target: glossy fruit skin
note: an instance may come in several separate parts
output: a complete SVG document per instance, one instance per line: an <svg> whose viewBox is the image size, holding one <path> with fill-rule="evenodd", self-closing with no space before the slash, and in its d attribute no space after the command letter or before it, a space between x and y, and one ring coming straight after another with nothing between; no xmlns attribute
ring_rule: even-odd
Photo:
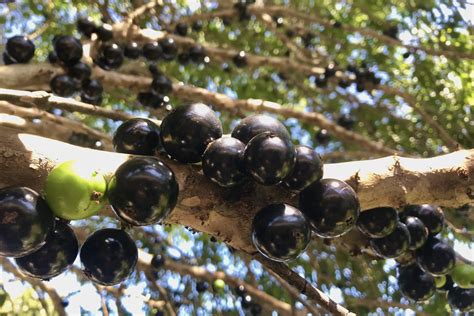
<svg viewBox="0 0 474 316"><path fill-rule="evenodd" d="M360 210L359 201L357 195L351 187L345 182L335 179L322 179L321 181L315 182L306 188L300 193L299 202L299 206L301 210L306 216L314 232L319 236L325 238L331 238L341 236L351 230L355 225L359 216Z"/></svg>
<svg viewBox="0 0 474 316"><path fill-rule="evenodd" d="M469 264L468 264L458 263L460 264L456 264L452 272L451 271L452 280L454 280L459 287L466 288L474 288L474 266Z"/></svg>
<svg viewBox="0 0 474 316"><path fill-rule="evenodd" d="M179 22L175 27L175 33L181 36L186 36L188 31L188 25L185 23Z"/></svg>
<svg viewBox="0 0 474 316"><path fill-rule="evenodd" d="M9 257L19 257L27 255L37 250L43 246L48 235L54 226L54 218L53 214L48 206L38 193L26 187L8 187L0 189L0 256Z"/></svg>
<svg viewBox="0 0 474 316"><path fill-rule="evenodd" d="M45 183L44 192L46 201L53 212L56 216L68 220L74 220L86 218L96 214L99 210L103 208L106 202L106 195L107 183L102 174L97 171L89 162L71 160L58 165L49 173Z"/></svg>
<svg viewBox="0 0 474 316"><path fill-rule="evenodd" d="M140 155L147 155L152 156L161 148L160 131L159 127L153 122L147 119L141 118L134 118L124 122L119 126L114 135L113 140L114 149L116 152Z"/></svg>
<svg viewBox="0 0 474 316"><path fill-rule="evenodd" d="M164 255L162 254L155 254L152 258L151 262L151 266L155 269L159 269L163 267L166 261L166 259Z"/></svg>
<svg viewBox="0 0 474 316"><path fill-rule="evenodd" d="M371 238L381 238L386 236L392 233L396 229L398 222L398 214L396 209L389 207L380 207L362 211L358 219L357 224L358 229L365 235Z"/></svg>
<svg viewBox="0 0 474 316"><path fill-rule="evenodd" d="M197 282L196 283L196 290L198 293L202 293L206 291L208 288L208 284L204 281L199 281Z"/></svg>
<svg viewBox="0 0 474 316"><path fill-rule="evenodd" d="M110 204L118 217L129 224L138 226L154 224L164 219L172 210L176 204L179 191L179 187L174 175L173 171L160 160L153 157L136 157L126 161L117 169L113 178L110 183L108 192Z"/></svg>
<svg viewBox="0 0 474 316"><path fill-rule="evenodd" d="M449 273L454 268L455 264L455 260L456 256L453 248L446 243L437 238L432 237L428 239L422 248L417 251L417 261L419 266L425 271L435 276L442 275Z"/></svg>
<svg viewBox="0 0 474 316"><path fill-rule="evenodd" d="M124 48L124 56L130 59L138 59L142 53L142 51L139 45L135 42L130 42L126 44Z"/></svg>
<svg viewBox="0 0 474 316"><path fill-rule="evenodd" d="M54 42L54 49L59 59L67 65L72 65L76 63L81 59L83 54L83 50L81 42L77 39L71 36L61 36L56 38Z"/></svg>
<svg viewBox="0 0 474 316"><path fill-rule="evenodd" d="M171 92L173 88L172 87L172 82L164 75L158 75L156 76L155 76L151 84L151 89L157 93L159 94L163 94L165 95Z"/></svg>
<svg viewBox="0 0 474 316"><path fill-rule="evenodd" d="M82 87L83 93L92 98L97 97L102 95L103 91L103 87L100 81L99 81L95 79L88 79L84 81L83 80Z"/></svg>
<svg viewBox="0 0 474 316"><path fill-rule="evenodd" d="M322 178L323 174L323 163L320 156L312 149L308 147L304 146L296 146L296 162L292 172L284 179L284 183L287 187L291 189L300 191L307 187L314 182L318 181Z"/></svg>
<svg viewBox="0 0 474 316"><path fill-rule="evenodd" d="M151 42L143 45L142 51L143 55L147 60L151 61L155 61L161 58L162 53L162 49L158 42Z"/></svg>
<svg viewBox="0 0 474 316"><path fill-rule="evenodd" d="M91 74L91 70L90 66L84 63L80 62L77 63L69 67L68 68L68 75L73 78L77 80L82 82L83 81L90 78Z"/></svg>
<svg viewBox="0 0 474 316"><path fill-rule="evenodd" d="M430 298L434 294L436 289L435 285L435 281L433 276L429 274L424 272L415 264L410 266L404 267L399 268L398 283L400 290L405 297L412 300L417 302L426 300Z"/></svg>
<svg viewBox="0 0 474 316"><path fill-rule="evenodd" d="M80 17L77 21L77 28L79 32L83 34L87 37L90 38L91 36L95 31L97 27L96 23L89 17Z"/></svg>
<svg viewBox="0 0 474 316"><path fill-rule="evenodd" d="M72 229L66 224L60 221L56 221L54 228L49 234L44 245L39 249L33 253L26 256L15 259L15 262L23 273L31 277L48 280L66 271L73 263L78 254L79 248L77 239Z"/></svg>
<svg viewBox="0 0 474 316"><path fill-rule="evenodd" d="M192 62L197 63L201 63L203 62L206 55L205 51L203 47L199 45L194 46L190 47L188 53L190 58Z"/></svg>
<svg viewBox="0 0 474 316"><path fill-rule="evenodd" d="M344 114L340 116L337 122L338 124L339 125L344 128L350 130L354 127L355 121L349 114Z"/></svg>
<svg viewBox="0 0 474 316"><path fill-rule="evenodd" d="M233 57L233 61L237 68L242 68L246 66L247 66L247 61L246 54L244 51L240 51L238 54Z"/></svg>
<svg viewBox="0 0 474 316"><path fill-rule="evenodd" d="M410 237L409 232L405 224L398 222L397 226L394 231L390 234L382 238L372 239L370 240L370 244L375 253L384 258L396 258L408 251L410 243Z"/></svg>
<svg viewBox="0 0 474 316"><path fill-rule="evenodd" d="M140 92L137 97L138 102L145 107L148 107L156 109L159 108L166 106L169 102L169 98L167 96L159 94L153 91L148 91L144 92Z"/></svg>
<svg viewBox="0 0 474 316"><path fill-rule="evenodd" d="M120 67L124 60L124 56L123 49L116 43L106 43L101 46L101 55L97 63L100 67L106 70L116 69Z"/></svg>
<svg viewBox="0 0 474 316"><path fill-rule="evenodd" d="M244 285L241 284L235 288L235 291L238 296L242 297L246 295L246 293L247 293Z"/></svg>
<svg viewBox="0 0 474 316"><path fill-rule="evenodd" d="M101 95L95 97L91 97L84 93L81 93L81 102L82 102L94 105L101 105L103 99Z"/></svg>
<svg viewBox="0 0 474 316"><path fill-rule="evenodd" d="M206 105L201 103L195 103L182 106L176 108L163 119L161 126L161 135L162 143L167 153L175 160L185 163L194 163L199 162L208 144L222 136L222 125L213 110Z"/></svg>
<svg viewBox="0 0 474 316"><path fill-rule="evenodd" d="M458 287L454 287L448 291L448 302L451 307L462 312L469 312L474 310L474 288L465 289Z"/></svg>
<svg viewBox="0 0 474 316"><path fill-rule="evenodd" d="M14 60L19 63L27 63L33 58L35 50L35 46L32 41L27 38L29 37L23 36L14 36L9 38L6 44L5 50L9 57L10 57Z"/></svg>
<svg viewBox="0 0 474 316"><path fill-rule="evenodd" d="M51 81L50 83L51 91L55 94L62 97L71 97L76 91L76 83L73 78L67 75L56 75Z"/></svg>
<svg viewBox="0 0 474 316"><path fill-rule="evenodd" d="M444 214L441 208L437 206L433 205L424 204L422 205L409 205L405 207L404 212L400 215L405 216L414 216L419 218L424 224L428 228L430 235L434 235L438 233L443 229L444 225Z"/></svg>
<svg viewBox="0 0 474 316"><path fill-rule="evenodd" d="M177 46L175 42L172 38L165 38L159 41L159 45L161 46L163 59L168 61L172 60L176 57L177 53Z"/></svg>
<svg viewBox="0 0 474 316"><path fill-rule="evenodd" d="M4 64L7 65L15 64L18 63L5 52L4 51L2 55Z"/></svg>
<svg viewBox="0 0 474 316"><path fill-rule="evenodd" d="M311 238L311 229L305 217L301 211L289 205L280 203L281 204L272 204L263 208L255 215L252 226L252 240L256 248L266 257L272 260L279 261L288 261L297 258L306 248Z"/></svg>
<svg viewBox="0 0 474 316"><path fill-rule="evenodd" d="M243 159L243 153L246 145L237 139L230 137L224 137L215 140L209 144L202 157L202 168L206 177L220 186L225 187L232 187L242 182L245 178Z"/></svg>
<svg viewBox="0 0 474 316"><path fill-rule="evenodd" d="M249 309L253 304L253 300L251 296L250 295L246 295L241 298L241 305L243 309Z"/></svg>
<svg viewBox="0 0 474 316"><path fill-rule="evenodd" d="M277 136L281 138L290 140L291 138L285 126L278 120L272 117L267 115L258 114L256 115L249 116L241 120L237 126L233 130L231 136L238 139L246 144L254 137L261 133L266 132L270 132Z"/></svg>
<svg viewBox="0 0 474 316"><path fill-rule="evenodd" d="M199 20L195 21L194 21L191 26L193 31L198 32L202 30L203 26L203 22Z"/></svg>
<svg viewBox="0 0 474 316"><path fill-rule="evenodd" d="M323 145L327 145L328 144L330 140L330 136L329 132L325 129L320 129L316 135L316 140L319 144Z"/></svg>
<svg viewBox="0 0 474 316"><path fill-rule="evenodd" d="M408 229L410 233L410 245L409 249L414 250L418 249L424 245L428 237L429 231L420 219L416 217L409 216L403 221Z"/></svg>
<svg viewBox="0 0 474 316"><path fill-rule="evenodd" d="M52 64L56 64L59 60L59 59L55 52L54 51L50 51L48 55L47 59L48 57L48 62Z"/></svg>
<svg viewBox="0 0 474 316"><path fill-rule="evenodd" d="M80 252L80 257L85 275L94 282L103 285L108 286L117 284L125 280L134 270L138 257L138 253L137 248L134 242L126 232L116 229L101 229L89 236L82 246Z"/></svg>
<svg viewBox="0 0 474 316"><path fill-rule="evenodd" d="M296 153L293 144L287 139L283 139L269 132L265 132L258 135L251 139L245 148L244 155L244 164L246 172L257 182L263 185L274 185L278 184L292 172L296 159Z"/></svg>
<svg viewBox="0 0 474 316"><path fill-rule="evenodd" d="M113 29L111 25L109 24L104 24L94 30L96 33L99 39L99 40L104 42L113 39Z"/></svg>

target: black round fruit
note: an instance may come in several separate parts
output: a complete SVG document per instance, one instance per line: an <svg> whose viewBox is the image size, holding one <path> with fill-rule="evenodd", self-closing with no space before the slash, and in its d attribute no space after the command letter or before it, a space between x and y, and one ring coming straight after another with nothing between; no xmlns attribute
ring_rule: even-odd
<svg viewBox="0 0 474 316"><path fill-rule="evenodd" d="M103 89L101 82L95 79L91 79L83 81L82 86L83 93L92 98L97 97L102 95Z"/></svg>
<svg viewBox="0 0 474 316"><path fill-rule="evenodd" d="M69 97L73 95L76 91L76 84L75 80L71 77L67 75L56 75L51 81L50 83L51 91L55 94L62 97Z"/></svg>
<svg viewBox="0 0 474 316"><path fill-rule="evenodd" d="M424 245L417 252L417 261L420 267L427 272L432 274L436 276L443 275L448 273L454 268L456 255L455 256L455 252L451 246L437 238L432 237L428 239Z"/></svg>
<svg viewBox="0 0 474 316"><path fill-rule="evenodd" d="M414 216L419 218L424 224L428 229L430 234L433 235L440 233L444 226L444 214L441 208L434 205L424 204L422 205L409 205L405 207L404 211L400 216Z"/></svg>
<svg viewBox="0 0 474 316"><path fill-rule="evenodd" d="M13 257L18 257L27 255L37 250L43 246L49 233L54 226L54 218L53 214L44 200L34 191L26 187L9 187L0 189L0 256Z"/></svg>
<svg viewBox="0 0 474 316"><path fill-rule="evenodd" d="M151 89L157 93L160 94L165 94L165 95L171 92L173 88L171 80L166 77L167 76L160 74L162 75L159 75L155 76L151 84Z"/></svg>
<svg viewBox="0 0 474 316"><path fill-rule="evenodd" d="M222 127L220 122L213 110L206 105L201 103L195 103L186 105L176 108L163 119L161 126L161 136L163 145L166 151L173 159L186 163L194 163L199 162L208 144L222 136Z"/></svg>
<svg viewBox="0 0 474 316"><path fill-rule="evenodd" d="M198 20L192 23L192 27L191 25L193 31L198 32L202 30L203 26L203 25L202 21Z"/></svg>
<svg viewBox="0 0 474 316"><path fill-rule="evenodd" d="M91 36L95 31L97 27L96 23L95 23L91 17L80 17L77 21L77 28L79 32L90 38Z"/></svg>
<svg viewBox="0 0 474 316"><path fill-rule="evenodd" d="M359 216L360 210L359 201L357 195L351 187L345 182L335 179L322 179L321 181L315 182L306 188L300 193L299 202L300 209L307 217L311 225L314 232L319 236L325 238L331 238L340 236L351 230L355 225Z"/></svg>
<svg viewBox="0 0 474 316"><path fill-rule="evenodd" d="M244 180L245 176L243 164L243 156L245 145L237 139L230 137L226 137L215 140L209 144L202 157L202 168L205 175L214 182L223 187L231 187L240 183Z"/></svg>
<svg viewBox="0 0 474 316"><path fill-rule="evenodd" d="M6 54L14 60L19 63L27 63L33 58L35 50L35 46L31 40L26 36L13 36L7 40L6 47Z"/></svg>
<svg viewBox="0 0 474 316"><path fill-rule="evenodd" d="M320 156L312 149L308 147L304 146L296 146L296 162L292 172L284 180L284 184L289 188L293 190L302 190L314 182L318 181L322 178L323 174L323 163Z"/></svg>
<svg viewBox="0 0 474 316"><path fill-rule="evenodd" d="M259 114L255 115L249 116L241 120L237 126L233 130L231 136L238 139L246 144L254 137L261 133L266 132L270 132L279 137L283 139L290 140L291 139L287 129L280 121L270 116Z"/></svg>
<svg viewBox="0 0 474 316"><path fill-rule="evenodd" d="M435 281L433 276L429 274L424 272L415 264L410 266L404 267L399 268L398 283L399 288L403 295L409 299L416 301L424 301L430 298L434 294L436 289L435 285Z"/></svg>
<svg viewBox="0 0 474 316"><path fill-rule="evenodd" d="M59 60L59 59L55 52L54 51L50 51L52 52L49 52L48 57L47 56L49 63L54 64L58 62Z"/></svg>
<svg viewBox="0 0 474 316"><path fill-rule="evenodd" d="M94 105L101 105L103 99L101 95L93 97L91 97L84 93L81 93L81 102L82 102Z"/></svg>
<svg viewBox="0 0 474 316"><path fill-rule="evenodd" d="M126 161L117 169L108 189L109 200L115 213L123 220L128 223L137 226L154 224L164 219L172 210L176 204L179 191L179 187L174 175L173 171L160 160L153 157L136 157Z"/></svg>
<svg viewBox="0 0 474 316"><path fill-rule="evenodd" d="M354 127L355 121L349 114L342 114L344 115L340 116L337 122L338 124L339 125L344 128L350 130Z"/></svg>
<svg viewBox="0 0 474 316"><path fill-rule="evenodd" d="M249 309L253 304L253 300L251 296L250 295L246 295L242 297L241 305L243 309Z"/></svg>
<svg viewBox="0 0 474 316"><path fill-rule="evenodd" d="M92 71L91 73L91 68L86 64L82 62L78 62L78 63L68 67L68 75L77 80L82 82L83 81L90 78Z"/></svg>
<svg viewBox="0 0 474 316"><path fill-rule="evenodd" d="M240 51L238 54L233 57L233 61L236 66L236 67L241 68L245 67L247 64L247 59L246 54L244 51Z"/></svg>
<svg viewBox="0 0 474 316"><path fill-rule="evenodd" d="M111 25L109 24L103 24L95 30L96 33L100 41L105 42L111 40L113 37L113 29Z"/></svg>
<svg viewBox="0 0 474 316"><path fill-rule="evenodd" d="M172 38L165 38L159 41L159 45L161 46L162 52L162 56L164 60L171 60L175 58L177 53L177 46L175 42Z"/></svg>
<svg viewBox="0 0 474 316"><path fill-rule="evenodd" d="M324 145L328 144L330 140L330 136L329 132L325 129L320 129L316 135L316 140L319 144Z"/></svg>
<svg viewBox="0 0 474 316"><path fill-rule="evenodd" d="M179 64L184 65L188 64L190 60L190 57L188 53L184 52L179 54L178 53L177 59Z"/></svg>
<svg viewBox="0 0 474 316"><path fill-rule="evenodd" d="M393 208L389 207L381 207L362 211L360 215L357 222L358 229L365 235L371 238L381 238L386 236L390 234L394 231L397 226L398 222L398 217L397 210Z"/></svg>
<svg viewBox="0 0 474 316"><path fill-rule="evenodd" d="M72 65L76 63L81 59L83 54L83 50L81 42L77 39L71 36L60 36L54 40L54 49L59 59L67 65Z"/></svg>
<svg viewBox="0 0 474 316"><path fill-rule="evenodd" d="M188 25L185 23L179 22L175 27L175 33L181 36L186 36L188 31Z"/></svg>
<svg viewBox="0 0 474 316"><path fill-rule="evenodd" d="M154 42L147 43L143 45L142 51L143 55L147 60L151 61L155 61L161 58L162 54L162 49L158 42L154 41Z"/></svg>
<svg viewBox="0 0 474 316"><path fill-rule="evenodd" d="M87 277L95 282L105 286L115 285L125 280L134 270L138 257L138 252L135 243L125 231L116 229L101 229L89 236L82 246L80 253L80 257L84 272Z"/></svg>
<svg viewBox="0 0 474 316"><path fill-rule="evenodd" d="M114 135L113 140L114 149L116 152L140 155L154 155L161 148L160 133L159 127L153 122L147 119L141 118L134 118L124 122L119 126Z"/></svg>
<svg viewBox="0 0 474 316"><path fill-rule="evenodd" d="M466 289L458 287L454 287L448 291L448 302L451 307L455 309L459 310L463 312L469 312L474 310L474 288Z"/></svg>
<svg viewBox="0 0 474 316"><path fill-rule="evenodd" d="M245 286L241 284L239 285L235 288L235 290L236 294L240 297L244 297L245 296L247 292Z"/></svg>
<svg viewBox="0 0 474 316"><path fill-rule="evenodd" d="M273 260L280 261L286 261L294 259L300 255L306 248L311 238L311 229L305 217L301 211L287 204L272 204L263 208L255 215L252 226L252 239L255 246L263 255Z"/></svg>
<svg viewBox="0 0 474 316"><path fill-rule="evenodd" d="M262 308L260 304L256 303L254 303L251 307L251 315L254 316L260 315L262 311Z"/></svg>
<svg viewBox="0 0 474 316"><path fill-rule="evenodd" d="M403 221L407 227L410 233L410 245L409 250L416 250L424 245L428 237L429 231L420 219L412 216L408 216Z"/></svg>
<svg viewBox="0 0 474 316"><path fill-rule="evenodd" d="M4 64L7 65L15 64L18 63L5 52L4 51L2 55Z"/></svg>
<svg viewBox="0 0 474 316"><path fill-rule="evenodd" d="M375 253L382 257L387 258L396 258L408 251L410 243L410 237L409 232L405 224L398 222L396 227L394 231L390 234L382 238L372 239L370 240L370 244Z"/></svg>
<svg viewBox="0 0 474 316"><path fill-rule="evenodd" d="M294 167L296 158L296 153L293 145L290 140L279 137L269 132L259 134L250 140L245 148L244 155L244 164L246 172L253 177L254 180L263 185L274 185L278 184L291 173Z"/></svg>
<svg viewBox="0 0 474 316"><path fill-rule="evenodd" d="M204 281L199 281L197 282L196 283L196 290L198 293L202 293L206 291L208 288L208 283Z"/></svg>
<svg viewBox="0 0 474 316"><path fill-rule="evenodd" d="M55 277L67 270L69 266L71 266L77 256L79 248L78 242L72 229L66 224L60 221L56 221L54 228L49 234L44 245L41 248L29 255L15 259L16 263L22 272L31 277L38 278L45 280Z"/></svg>
<svg viewBox="0 0 474 316"><path fill-rule="evenodd" d="M163 267L166 261L166 259L164 255L160 253L153 255L151 262L151 266L156 270L157 270Z"/></svg>
<svg viewBox="0 0 474 316"><path fill-rule="evenodd" d="M140 92L137 97L138 102L145 107L148 107L156 109L163 107L169 104L169 99L167 96L155 93L154 91L148 91L146 92Z"/></svg>
<svg viewBox="0 0 474 316"><path fill-rule="evenodd" d="M118 44L114 43L106 43L101 46L101 56L98 62L100 66L106 70L119 68L122 64L124 59L124 53L122 48Z"/></svg>
<svg viewBox="0 0 474 316"><path fill-rule="evenodd" d="M188 55L192 62L197 63L203 63L206 55L205 51L203 47L199 45L197 45L189 48Z"/></svg>
<svg viewBox="0 0 474 316"><path fill-rule="evenodd" d="M138 59L140 56L142 52L141 48L139 46L136 42L130 42L126 44L124 48L124 56L130 59Z"/></svg>

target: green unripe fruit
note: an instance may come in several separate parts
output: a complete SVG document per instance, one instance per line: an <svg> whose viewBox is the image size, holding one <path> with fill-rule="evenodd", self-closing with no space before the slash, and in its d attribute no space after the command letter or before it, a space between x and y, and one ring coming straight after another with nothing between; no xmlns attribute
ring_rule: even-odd
<svg viewBox="0 0 474 316"><path fill-rule="evenodd" d="M458 264L460 265L456 265L451 274L453 280L459 287L464 288L474 288L474 266L467 264Z"/></svg>
<svg viewBox="0 0 474 316"><path fill-rule="evenodd" d="M216 279L213 283L213 287L214 291L219 292L220 292L224 291L225 285L225 281L221 279Z"/></svg>
<svg viewBox="0 0 474 316"><path fill-rule="evenodd" d="M444 275L440 276L436 276L435 279L434 277L435 283L436 288L442 288L446 283L446 276Z"/></svg>
<svg viewBox="0 0 474 316"><path fill-rule="evenodd" d="M106 201L105 195L107 187L107 183L104 177L94 167L87 163L73 160L62 163L54 168L47 177L45 187L45 198L53 213L58 217L69 220L83 219L96 214L104 205Z"/></svg>

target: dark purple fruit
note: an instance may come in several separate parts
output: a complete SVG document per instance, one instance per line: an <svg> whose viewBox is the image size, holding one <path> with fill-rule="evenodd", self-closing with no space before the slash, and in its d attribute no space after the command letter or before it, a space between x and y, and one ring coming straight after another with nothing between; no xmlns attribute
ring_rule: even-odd
<svg viewBox="0 0 474 316"><path fill-rule="evenodd" d="M160 133L159 126L147 119L143 118L134 118L124 122L119 126L114 135L113 140L114 149L116 152L140 155L149 155L151 156L157 153L161 148Z"/></svg>
<svg viewBox="0 0 474 316"><path fill-rule="evenodd" d="M203 63L206 55L205 51L203 47L199 45L197 45L189 48L188 55L189 53L189 57L193 63Z"/></svg>
<svg viewBox="0 0 474 316"><path fill-rule="evenodd" d="M158 94L165 94L165 95L171 92L173 88L171 80L169 79L164 75L158 75L156 76L155 76L151 84L151 89L155 91Z"/></svg>
<svg viewBox="0 0 474 316"><path fill-rule="evenodd" d="M365 235L371 238L381 238L386 236L392 233L396 229L398 222L398 217L397 210L393 208L389 207L380 207L362 211L358 219L357 224L359 230Z"/></svg>
<svg viewBox="0 0 474 316"><path fill-rule="evenodd" d="M82 87L83 93L92 98L97 97L102 95L103 89L101 82L95 79L88 79L90 80L86 80L82 83Z"/></svg>
<svg viewBox="0 0 474 316"><path fill-rule="evenodd" d="M90 78L91 74L91 68L86 64L82 62L79 62L69 67L68 68L68 75L77 80L82 82L82 81Z"/></svg>
<svg viewBox="0 0 474 316"><path fill-rule="evenodd" d="M123 50L118 44L114 43L106 43L101 46L101 57L99 60L99 65L100 67L100 63L104 63L105 67L106 70L119 68L122 64L124 59L124 55Z"/></svg>
<svg viewBox="0 0 474 316"><path fill-rule="evenodd" d="M186 36L188 31L188 25L186 23L180 22L175 27L175 33L181 36Z"/></svg>
<svg viewBox="0 0 474 316"><path fill-rule="evenodd" d="M190 57L188 53L184 52L179 54L178 53L177 59L179 64L184 65L188 64L190 60Z"/></svg>
<svg viewBox="0 0 474 316"><path fill-rule="evenodd" d="M44 200L34 191L26 187L8 187L0 189L0 256L13 257L21 257L32 253L43 246L48 235L54 226L54 218L53 214Z"/></svg>
<svg viewBox="0 0 474 316"><path fill-rule="evenodd" d="M66 224L60 221L56 221L54 228L49 234L44 245L36 251L26 256L15 259L16 263L22 272L28 276L45 280L55 277L67 270L73 263L78 254L79 246L75 235L72 229Z"/></svg>
<svg viewBox="0 0 474 316"><path fill-rule="evenodd" d="M93 97L91 97L84 93L81 93L81 102L82 102L94 105L101 105L103 100L102 96L101 95Z"/></svg>
<svg viewBox="0 0 474 316"><path fill-rule="evenodd" d="M262 254L270 259L278 261L286 261L294 259L300 255L306 248L311 238L311 229L305 217L301 211L287 204L271 204L261 209L254 217L252 228L252 239L255 246Z"/></svg>
<svg viewBox="0 0 474 316"><path fill-rule="evenodd" d="M252 316L256 316L261 314L262 310L262 308L260 304L256 303L255 303L251 306L251 310L250 311Z"/></svg>
<svg viewBox="0 0 474 316"><path fill-rule="evenodd" d="M203 25L202 21L198 20L192 23L192 27L191 25L193 31L198 32L202 30L203 26Z"/></svg>
<svg viewBox="0 0 474 316"><path fill-rule="evenodd" d="M291 173L294 167L296 158L296 153L293 145L290 140L278 137L269 132L259 134L250 140L245 148L244 155L244 164L246 172L251 175L256 182L265 185L274 185L278 184Z"/></svg>
<svg viewBox="0 0 474 316"><path fill-rule="evenodd" d="M247 292L245 286L241 284L235 288L235 290L236 294L240 297L244 297L245 296Z"/></svg>
<svg viewBox="0 0 474 316"><path fill-rule="evenodd" d="M53 64L56 64L59 60L59 59L55 52L54 51L50 51L52 52L49 52L48 57L47 56L49 63Z"/></svg>
<svg viewBox="0 0 474 316"><path fill-rule="evenodd" d="M10 65L18 63L5 52L4 51L2 55L3 57L3 61L5 65Z"/></svg>
<svg viewBox="0 0 474 316"><path fill-rule="evenodd" d="M233 61L236 66L236 67L241 68L245 67L247 64L247 60L245 51L240 51L238 54L233 57Z"/></svg>
<svg viewBox="0 0 474 316"><path fill-rule="evenodd" d="M166 261L166 259L164 255L160 253L153 255L152 259L150 264L153 269L157 270L163 267Z"/></svg>
<svg viewBox="0 0 474 316"><path fill-rule="evenodd" d="M154 41L154 42L147 43L143 45L142 51L143 55L147 60L151 61L155 61L161 58L162 54L162 49L158 42Z"/></svg>
<svg viewBox="0 0 474 316"><path fill-rule="evenodd" d="M59 59L67 65L72 65L76 63L81 59L83 54L83 50L81 42L77 39L71 36L59 36L54 41L54 49Z"/></svg>
<svg viewBox="0 0 474 316"><path fill-rule="evenodd" d="M229 187L234 186L240 183L244 180L245 176L243 165L243 156L245 145L237 139L230 137L223 137L215 140L209 144L202 157L202 168L205 175L214 182L223 187Z"/></svg>
<svg viewBox="0 0 474 316"><path fill-rule="evenodd" d="M91 17L80 17L77 21L77 27L78 31L87 37L90 38L91 36L95 31L97 27L96 23L93 21Z"/></svg>
<svg viewBox="0 0 474 316"><path fill-rule="evenodd" d="M410 245L409 249L414 250L418 249L424 245L428 237L429 233L428 229L426 227L420 219L416 217L409 216L403 221L407 227L410 233Z"/></svg>
<svg viewBox="0 0 474 316"><path fill-rule="evenodd" d="M405 224L398 222L397 226L393 232L385 237L370 240L370 244L375 253L382 257L387 258L396 258L408 251L410 243L410 237L409 232Z"/></svg>
<svg viewBox="0 0 474 316"><path fill-rule="evenodd" d="M330 136L329 132L325 129L320 129L316 135L316 140L319 144L324 145L328 144L330 140Z"/></svg>
<svg viewBox="0 0 474 316"><path fill-rule="evenodd" d="M306 215L313 230L319 236L325 238L331 238L340 236L351 230L355 225L359 216L360 210L359 201L357 195L351 187L345 182L335 179L322 179L321 181L315 182L303 190L300 194L299 203L301 211Z"/></svg>
<svg viewBox="0 0 474 316"><path fill-rule="evenodd" d="M270 116L259 114L243 118L239 123L234 129L231 136L240 140L245 144L246 144L254 137L261 133L266 132L270 132L275 135L283 139L291 140L291 139L287 129L281 122L274 118Z"/></svg>
<svg viewBox="0 0 474 316"><path fill-rule="evenodd" d="M414 216L419 218L424 224L428 229L430 234L433 235L440 233L444 226L444 214L441 208L437 206L433 205L424 204L422 205L409 205L405 207L404 212L400 215L405 216Z"/></svg>
<svg viewBox="0 0 474 316"><path fill-rule="evenodd" d="M137 97L138 102L145 107L147 107L157 109L166 106L169 102L169 98L166 96L158 94L153 91L148 91L146 92L140 92Z"/></svg>
<svg viewBox="0 0 474 316"><path fill-rule="evenodd" d="M430 298L434 294L436 289L435 285L435 281L433 276L429 274L424 272L415 264L410 266L404 267L399 268L398 283L400 290L405 297L414 301L424 301Z"/></svg>
<svg viewBox="0 0 474 316"><path fill-rule="evenodd" d="M349 114L344 114L340 116L337 122L340 126L348 130L350 130L354 127L355 121Z"/></svg>
<svg viewBox="0 0 474 316"><path fill-rule="evenodd" d="M85 275L94 282L98 283L105 286L115 285L125 280L134 270L138 257L138 252L135 243L125 231L116 229L102 229L95 232L86 239L80 251L80 257Z"/></svg>
<svg viewBox="0 0 474 316"><path fill-rule="evenodd" d="M467 312L474 311L474 288L465 289L458 287L454 287L448 291L448 302L451 307L458 310L462 312Z"/></svg>
<svg viewBox="0 0 474 316"><path fill-rule="evenodd" d="M159 41L159 45L161 46L163 59L168 61L172 60L176 57L177 53L177 46L175 42L172 38L165 38Z"/></svg>
<svg viewBox="0 0 474 316"><path fill-rule="evenodd" d="M157 158L151 157L136 157L126 161L117 169L108 189L109 201L114 211L121 219L130 224L140 226L154 224L159 222L165 218L172 210L176 204L179 191L179 187L172 170Z"/></svg>
<svg viewBox="0 0 474 316"><path fill-rule="evenodd" d="M296 162L292 172L284 180L284 184L289 188L293 190L302 190L314 182L318 181L322 178L323 174L323 163L320 156L312 149L308 147L304 146L296 146Z"/></svg>
<svg viewBox="0 0 474 316"><path fill-rule="evenodd" d="M124 56L130 59L138 59L142 53L142 51L138 44L135 42L130 42L126 44L124 48Z"/></svg>
<svg viewBox="0 0 474 316"><path fill-rule="evenodd" d="M196 290L198 293L202 293L206 291L208 288L208 283L204 281L199 281L197 282L196 283Z"/></svg>
<svg viewBox="0 0 474 316"><path fill-rule="evenodd" d="M67 75L56 75L51 81L50 83L51 91L55 94L62 97L69 97L73 95L76 91L76 84L75 80L71 77Z"/></svg>
<svg viewBox="0 0 474 316"><path fill-rule="evenodd" d="M220 122L213 110L206 105L201 103L195 103L186 105L176 108L163 119L161 126L161 136L163 145L166 151L173 159L186 163L195 163L200 161L205 150L208 144L222 136L222 127Z"/></svg>
<svg viewBox="0 0 474 316"><path fill-rule="evenodd" d="M241 305L243 309L249 309L253 304L253 300L251 296L250 295L246 295L241 298Z"/></svg>
<svg viewBox="0 0 474 316"><path fill-rule="evenodd" d="M110 40L113 39L113 29L111 25L109 24L103 24L95 30L96 33L100 41L105 42Z"/></svg>
<svg viewBox="0 0 474 316"><path fill-rule="evenodd" d="M424 246L417 251L417 260L418 264L423 270L436 276L443 275L448 273L454 268L456 255L455 256L455 252L451 246L437 238L429 238L424 245Z"/></svg>
<svg viewBox="0 0 474 316"><path fill-rule="evenodd" d="M10 58L14 60L18 63L27 63L33 58L35 50L35 46L32 41L25 36L14 36L9 38L6 44L6 52Z"/></svg>

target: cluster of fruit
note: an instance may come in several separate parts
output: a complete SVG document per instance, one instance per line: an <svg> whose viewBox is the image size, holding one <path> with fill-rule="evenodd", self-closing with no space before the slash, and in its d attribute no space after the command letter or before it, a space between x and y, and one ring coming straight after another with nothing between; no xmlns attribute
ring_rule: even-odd
<svg viewBox="0 0 474 316"><path fill-rule="evenodd" d="M454 308L463 311L471 310L474 306L474 269L470 269L462 264L457 264L455 251L445 242L434 236L442 231L444 224L444 215L442 209L433 205L407 205L399 215L395 208L381 207L372 209L362 212L357 223L358 229L365 235L370 238L370 245L375 254L383 258L396 259L400 264L398 270L398 282L400 290L407 298L416 301L424 301L429 299L435 292L437 288L441 291L448 291L448 302ZM451 276L447 279L448 273L453 276L457 286L453 284Z"/></svg>

